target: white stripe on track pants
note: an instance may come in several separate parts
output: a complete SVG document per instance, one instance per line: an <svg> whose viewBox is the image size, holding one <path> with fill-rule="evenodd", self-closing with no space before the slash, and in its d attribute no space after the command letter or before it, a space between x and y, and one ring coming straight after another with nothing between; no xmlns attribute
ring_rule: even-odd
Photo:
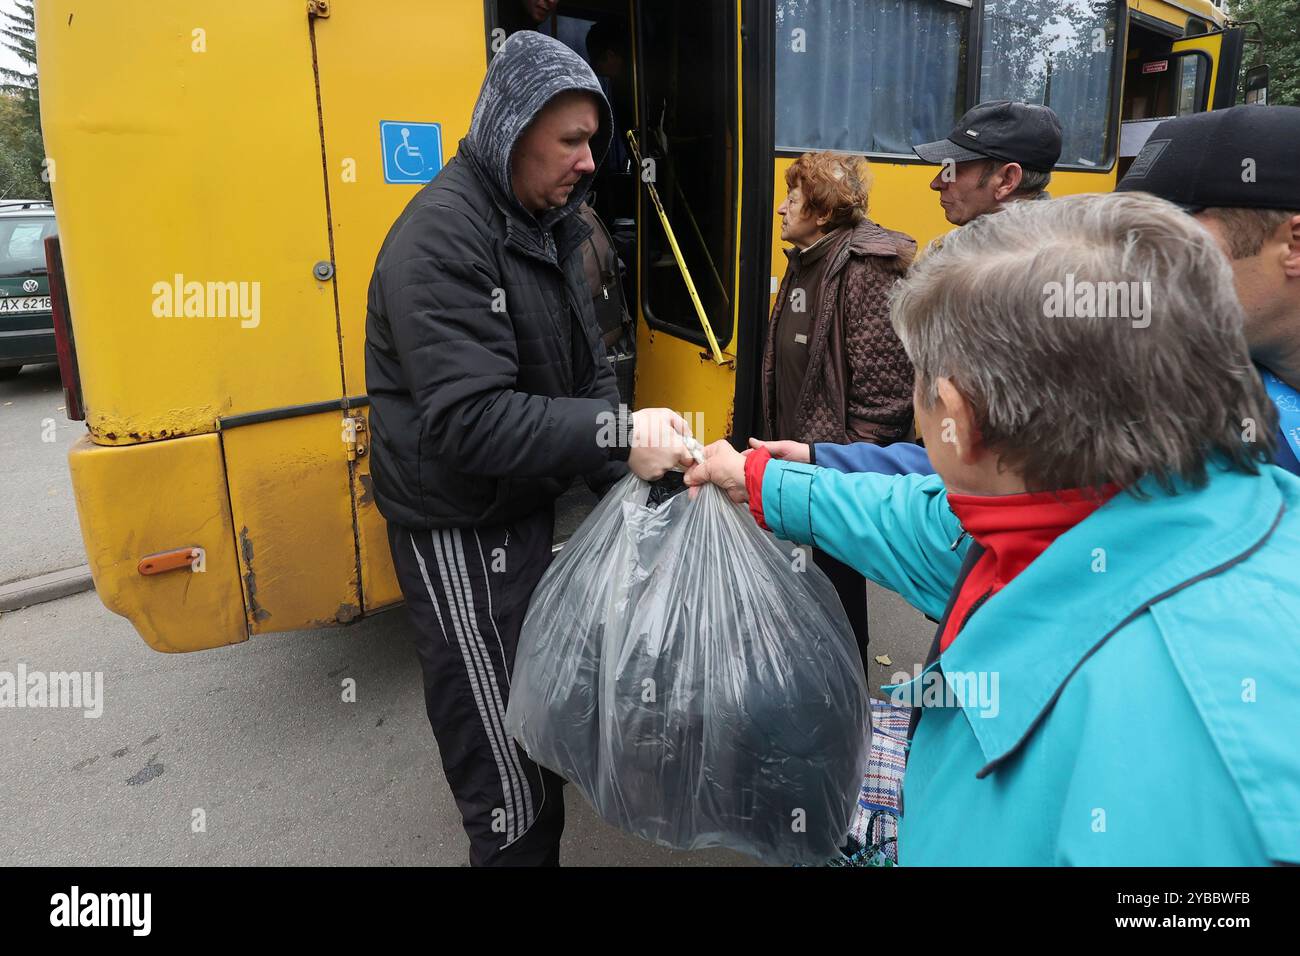
<svg viewBox="0 0 1300 956"><path fill-rule="evenodd" d="M518 637L531 593L550 562L554 516L549 510L503 526L420 531L389 523L389 541L397 575L415 631L415 641L423 672L426 708L448 782L457 802L470 843L470 863L476 866L557 866L564 819L562 781L557 775L533 763L505 731L505 714Z"/></svg>

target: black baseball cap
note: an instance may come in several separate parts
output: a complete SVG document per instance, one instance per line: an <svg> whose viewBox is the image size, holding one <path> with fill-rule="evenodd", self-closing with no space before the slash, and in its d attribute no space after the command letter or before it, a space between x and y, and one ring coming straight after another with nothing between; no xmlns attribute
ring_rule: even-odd
<svg viewBox="0 0 1300 956"><path fill-rule="evenodd" d="M945 161L962 162L992 158L1007 163L1014 162L1031 171L1050 172L1059 160L1062 150L1062 127L1057 114L1047 106L1008 101L992 101L978 105L966 113L945 140L913 146L914 152L927 163L942 165Z"/></svg>
<svg viewBox="0 0 1300 956"><path fill-rule="evenodd" d="M1245 105L1167 120L1156 127L1116 190L1150 192L1194 212L1213 207L1300 210L1300 107Z"/></svg>

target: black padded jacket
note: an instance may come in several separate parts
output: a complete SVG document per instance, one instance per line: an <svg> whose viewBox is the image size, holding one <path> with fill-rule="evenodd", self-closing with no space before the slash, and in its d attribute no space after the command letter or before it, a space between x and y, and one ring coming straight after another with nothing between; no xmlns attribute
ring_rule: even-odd
<svg viewBox="0 0 1300 956"><path fill-rule="evenodd" d="M380 251L369 289L365 355L372 435L372 475L377 506L388 521L416 529L501 525L550 507L578 475L600 494L626 473L628 409L620 407L615 378L605 356L584 272L581 247L591 230L574 212L589 190L591 176L579 183L566 205L535 218L517 201L509 184L510 153L521 132L551 97L566 89L590 90L601 103L601 130L591 147L601 157L610 139L609 107L586 63L557 42L534 32L513 36L492 61L469 134L442 173L415 196L390 231Z"/></svg>

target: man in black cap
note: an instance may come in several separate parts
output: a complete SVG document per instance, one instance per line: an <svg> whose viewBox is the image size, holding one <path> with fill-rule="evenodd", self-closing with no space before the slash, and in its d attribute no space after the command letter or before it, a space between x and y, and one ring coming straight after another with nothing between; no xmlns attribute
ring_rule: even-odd
<svg viewBox="0 0 1300 956"><path fill-rule="evenodd" d="M1275 463L1300 475L1300 158L1300 107L1251 105L1186 116L1164 122L1156 128L1117 189L1149 192L1178 204L1191 213L1213 234L1233 264L1237 293L1244 312L1245 332L1251 355L1280 414L1281 437Z"/></svg>
<svg viewBox="0 0 1300 956"><path fill-rule="evenodd" d="M945 140L914 146L914 151L924 162L943 166L929 187L938 192L948 221L959 227L1012 201L1042 199L1062 150L1062 128L1056 113L1047 106L1006 101L993 101L976 106L965 114Z"/></svg>

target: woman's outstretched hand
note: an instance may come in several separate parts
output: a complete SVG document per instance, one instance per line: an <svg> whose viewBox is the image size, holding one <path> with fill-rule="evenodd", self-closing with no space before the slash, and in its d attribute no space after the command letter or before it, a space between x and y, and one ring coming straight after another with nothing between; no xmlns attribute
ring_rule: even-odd
<svg viewBox="0 0 1300 956"><path fill-rule="evenodd" d="M749 438L750 449L759 449L766 448L773 459L808 464L811 460L811 452L810 445L787 440L766 442L753 438Z"/></svg>
<svg viewBox="0 0 1300 956"><path fill-rule="evenodd" d="M725 440L720 440L705 448L705 460L692 466L685 474L685 484L689 487L692 498L696 496L701 486L712 483L722 489L733 502L743 504L748 501L745 479L745 461L749 452L739 453Z"/></svg>

